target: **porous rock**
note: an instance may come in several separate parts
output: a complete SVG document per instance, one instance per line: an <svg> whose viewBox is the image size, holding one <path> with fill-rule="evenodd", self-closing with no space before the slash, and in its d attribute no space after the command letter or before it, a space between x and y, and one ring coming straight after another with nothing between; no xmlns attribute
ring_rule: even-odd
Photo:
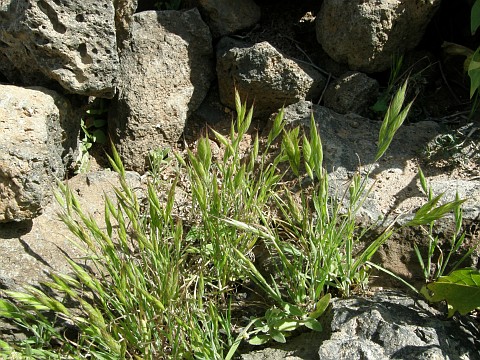
<svg viewBox="0 0 480 360"><path fill-rule="evenodd" d="M260 7L252 0L233 0L229 1L219 0L194 0L189 2L191 2L193 6L197 6L206 22L209 26L214 38L232 34L236 32L254 26L260 19L261 14Z"/></svg>
<svg viewBox="0 0 480 360"><path fill-rule="evenodd" d="M243 98L247 98L255 103L255 116L268 116L280 108L297 102L301 100L316 98L320 95L325 83L325 79L319 71L307 65L301 65L283 55L266 41L250 46L225 36L219 43L217 47L217 72L220 100L226 106L234 109L235 87Z"/></svg>
<svg viewBox="0 0 480 360"><path fill-rule="evenodd" d="M100 97L112 97L114 93L116 71L118 67L118 57L116 47L115 24L114 20L115 12L112 0L77 0L67 1L45 0L34 1L18 0L8 0L0 2L0 40L2 44L0 48L4 61L0 61L0 70L10 82L30 86L49 86L56 81L69 92Z"/></svg>
<svg viewBox="0 0 480 360"><path fill-rule="evenodd" d="M346 64L353 70L359 70L367 73L384 71L390 67L394 55L403 53L414 48L420 41L429 22L440 4L442 0L407 0L403 1L379 0L325 0L317 16L316 23L317 40L329 56L338 62Z"/></svg>
<svg viewBox="0 0 480 360"><path fill-rule="evenodd" d="M40 214L52 196L52 187L57 179L63 179L68 165L72 158L76 148L79 130L80 120L66 99L53 91L38 87L34 88L23 88L10 85L0 85L0 222L19 221L33 218Z"/></svg>
<svg viewBox="0 0 480 360"><path fill-rule="evenodd" d="M133 16L137 8L138 4L138 0L114 0L115 15L116 37L117 45L119 53L126 46L128 46L128 40L131 34L131 28Z"/></svg>
<svg viewBox="0 0 480 360"><path fill-rule="evenodd" d="M378 96L379 84L376 80L367 76L366 74L358 72L347 72L331 83L327 88L324 95L324 105L341 114L351 113L361 114L365 109L374 104Z"/></svg>
<svg viewBox="0 0 480 360"><path fill-rule="evenodd" d="M133 18L131 43L121 52L118 94L113 101L109 118L109 129L118 151L127 169L143 172L148 164L148 155L150 151L162 147L170 147L178 141L184 129L187 118L201 103L205 97L214 75L213 64L213 52L210 32L196 8L188 11L147 11L135 14Z"/></svg>

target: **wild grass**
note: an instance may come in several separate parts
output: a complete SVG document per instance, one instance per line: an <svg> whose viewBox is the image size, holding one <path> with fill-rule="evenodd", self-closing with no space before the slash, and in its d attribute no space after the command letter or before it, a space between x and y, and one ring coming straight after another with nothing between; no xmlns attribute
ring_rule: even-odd
<svg viewBox="0 0 480 360"><path fill-rule="evenodd" d="M0 301L0 315L24 330L28 338L14 342L0 341L0 355L9 357L22 356L38 359L61 358L132 359L231 359L244 341L259 345L271 340L284 343L291 332L303 326L316 331L323 330L318 319L326 309L332 295L347 296L367 285L372 256L395 230L394 224L387 225L377 238L362 248L365 230L358 227L355 218L370 190L367 186L367 176L355 175L344 197L331 193L327 173L323 167L323 151L320 133L313 117L308 129L288 128L280 111L267 138L262 141L256 135L247 153L241 151L241 143L251 124L254 109L249 110L236 94L237 119L233 123L228 137L211 130L224 150L223 158L213 159L209 137L199 139L195 150L188 150L186 158L176 153L176 159L189 179L192 207L190 225L174 214L177 179L170 183L166 201L162 202L158 191L165 152L153 159L152 181L147 188L146 205L141 205L136 194L127 182L125 170L115 150L110 161L120 180L115 199L105 200L105 219L101 225L83 211L70 188L60 184L58 198L64 209L60 216L85 254L85 259L69 259L71 274L51 274L51 280L40 287L26 287L24 292L2 291ZM407 115L410 104L403 108L406 84L400 90L387 113L380 135L377 160L385 153L395 133ZM426 205L419 210L408 226L429 224L460 205L460 199L448 205L438 205L439 198L431 197ZM248 308L237 302L237 288L252 289L263 301L263 314L246 320L241 316ZM253 256L259 248L264 248L272 265L269 270ZM292 175L300 191L296 195L283 181ZM312 185L303 186L306 176ZM272 148L280 150L272 156Z"/></svg>

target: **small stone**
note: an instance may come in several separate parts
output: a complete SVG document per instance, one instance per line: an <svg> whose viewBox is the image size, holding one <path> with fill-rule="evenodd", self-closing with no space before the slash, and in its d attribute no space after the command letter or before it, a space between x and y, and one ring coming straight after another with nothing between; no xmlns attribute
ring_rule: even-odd
<svg viewBox="0 0 480 360"><path fill-rule="evenodd" d="M218 38L224 36L232 34L240 30L246 29L256 24L260 19L261 14L259 6L252 0L231 0L227 1L223 0L192 0L193 5L198 7L200 12L204 18L210 29L214 38Z"/></svg>
<svg viewBox="0 0 480 360"><path fill-rule="evenodd" d="M347 72L330 84L327 88L324 95L324 105L341 114L353 113L360 114L362 113L378 99L379 84L376 80L369 77L366 74L358 72Z"/></svg>
<svg viewBox="0 0 480 360"><path fill-rule="evenodd" d="M230 38L222 38L217 47L217 75L221 102L231 108L235 108L235 88L244 99L248 98L249 102L255 104L254 114L259 117L268 116L283 106L287 106L305 99L317 98L320 94L326 81L323 75L315 69L309 66L301 66L294 61L284 56L266 41L250 46Z"/></svg>

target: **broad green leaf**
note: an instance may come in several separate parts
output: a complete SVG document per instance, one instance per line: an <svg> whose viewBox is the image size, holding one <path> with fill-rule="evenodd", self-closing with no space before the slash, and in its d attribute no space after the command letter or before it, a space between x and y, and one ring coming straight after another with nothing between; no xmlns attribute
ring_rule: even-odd
<svg viewBox="0 0 480 360"><path fill-rule="evenodd" d="M105 119L96 119L93 121L93 125L98 128L103 127L107 125L107 120Z"/></svg>
<svg viewBox="0 0 480 360"><path fill-rule="evenodd" d="M284 309L287 314L295 316L302 316L304 313L300 308L294 305L286 303L284 306Z"/></svg>
<svg viewBox="0 0 480 360"><path fill-rule="evenodd" d="M470 78L471 82L470 94L470 98L472 98L474 94L480 87L480 46L475 52L471 58L470 61L468 69L468 74Z"/></svg>
<svg viewBox="0 0 480 360"><path fill-rule="evenodd" d="M304 325L308 328L312 330L317 331L319 332L323 330L323 328L320 322L317 320L313 318L309 318L304 321Z"/></svg>
<svg viewBox="0 0 480 360"><path fill-rule="evenodd" d="M437 281L427 285L427 289L432 293L427 296L428 300L435 302L446 300L449 306L448 317L452 317L457 310L462 315L464 315L479 307L480 307L480 271L475 269L461 269L453 271L450 275L440 277Z"/></svg>
<svg viewBox="0 0 480 360"><path fill-rule="evenodd" d="M254 325L256 329L260 329L264 327L266 325L263 318L258 318L253 320L253 325Z"/></svg>
<svg viewBox="0 0 480 360"><path fill-rule="evenodd" d="M277 329L280 331L293 331L297 329L301 324L302 323L297 320L293 320L288 318L286 318L282 320L277 322Z"/></svg>
<svg viewBox="0 0 480 360"><path fill-rule="evenodd" d="M331 299L331 295L332 294L328 293L322 297L317 303L315 309L312 313L309 314L309 318L317 319L319 316L323 314L328 306Z"/></svg>
<svg viewBox="0 0 480 360"><path fill-rule="evenodd" d="M271 338L277 342L281 343L285 343L286 341L286 339L284 335L281 331L274 329L272 329L270 334Z"/></svg>
<svg viewBox="0 0 480 360"><path fill-rule="evenodd" d="M265 317L267 321L267 324L274 326L276 325L277 321L281 321L284 318L285 314L283 311L275 307L272 307L265 312Z"/></svg>
<svg viewBox="0 0 480 360"><path fill-rule="evenodd" d="M96 129L93 133L92 135L95 142L99 144L104 144L107 142L107 138L104 131L100 129Z"/></svg>
<svg viewBox="0 0 480 360"><path fill-rule="evenodd" d="M381 96L377 101L371 108L372 110L376 112L383 113L388 109L388 105L387 101L386 96Z"/></svg>
<svg viewBox="0 0 480 360"><path fill-rule="evenodd" d="M475 34L476 31L480 25L480 0L476 0L472 7L471 12L471 31L472 35Z"/></svg>
<svg viewBox="0 0 480 360"><path fill-rule="evenodd" d="M257 335L255 336L254 336L248 340L248 343L252 345L262 345L269 341L272 338L268 335Z"/></svg>

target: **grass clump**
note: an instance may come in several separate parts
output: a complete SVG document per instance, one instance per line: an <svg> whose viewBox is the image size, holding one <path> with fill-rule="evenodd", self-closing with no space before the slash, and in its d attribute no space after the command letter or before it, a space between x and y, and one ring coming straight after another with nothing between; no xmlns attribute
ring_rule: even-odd
<svg viewBox="0 0 480 360"><path fill-rule="evenodd" d="M111 162L120 179L120 187L115 190L115 200L106 199L104 223L100 224L82 210L79 202L68 187L61 185L59 199L65 210L60 216L77 240L86 255L83 263L69 259L72 274L51 274L51 280L40 288L26 287L24 292L3 291L0 301L0 316L22 327L29 336L24 340L11 343L0 341L0 354L12 357L19 354L36 358L157 359L231 359L243 340L259 345L271 340L282 342L296 329L304 327L317 331L323 330L318 319L326 309L332 295L349 296L354 289L367 285L372 256L394 231L392 224L364 249L357 250L365 231L356 226L356 216L369 192L365 176L355 175L344 198L332 194L328 182L328 175L324 168L321 137L313 117L307 131L286 128L282 110L275 119L268 137L263 142L256 135L248 152L241 152L241 142L250 127L253 110L248 110L236 94L237 117L228 137L213 131L216 140L225 149L222 159L213 159L208 136L199 140L195 151L189 149L185 158L176 153L176 160L188 176L191 193L192 210L187 223L174 213L177 178L170 185L165 201L161 201L158 190L161 177L154 175L147 189L146 204L142 206L126 179L126 173L115 150ZM395 132L403 122L410 105L403 111L404 85L386 116L380 137L377 160L384 154ZM459 204L459 200L449 207L437 206L438 198L432 198L420 210L409 225L429 224ZM244 320L245 306L236 300L237 288L247 288L261 300L261 313ZM270 270L253 257L258 248L264 248L271 263ZM162 152L157 157L155 172L161 171L166 154ZM287 179L300 190L297 194L285 185ZM310 178L310 186L304 186L305 178ZM272 148L278 148L277 153L272 155Z"/></svg>

